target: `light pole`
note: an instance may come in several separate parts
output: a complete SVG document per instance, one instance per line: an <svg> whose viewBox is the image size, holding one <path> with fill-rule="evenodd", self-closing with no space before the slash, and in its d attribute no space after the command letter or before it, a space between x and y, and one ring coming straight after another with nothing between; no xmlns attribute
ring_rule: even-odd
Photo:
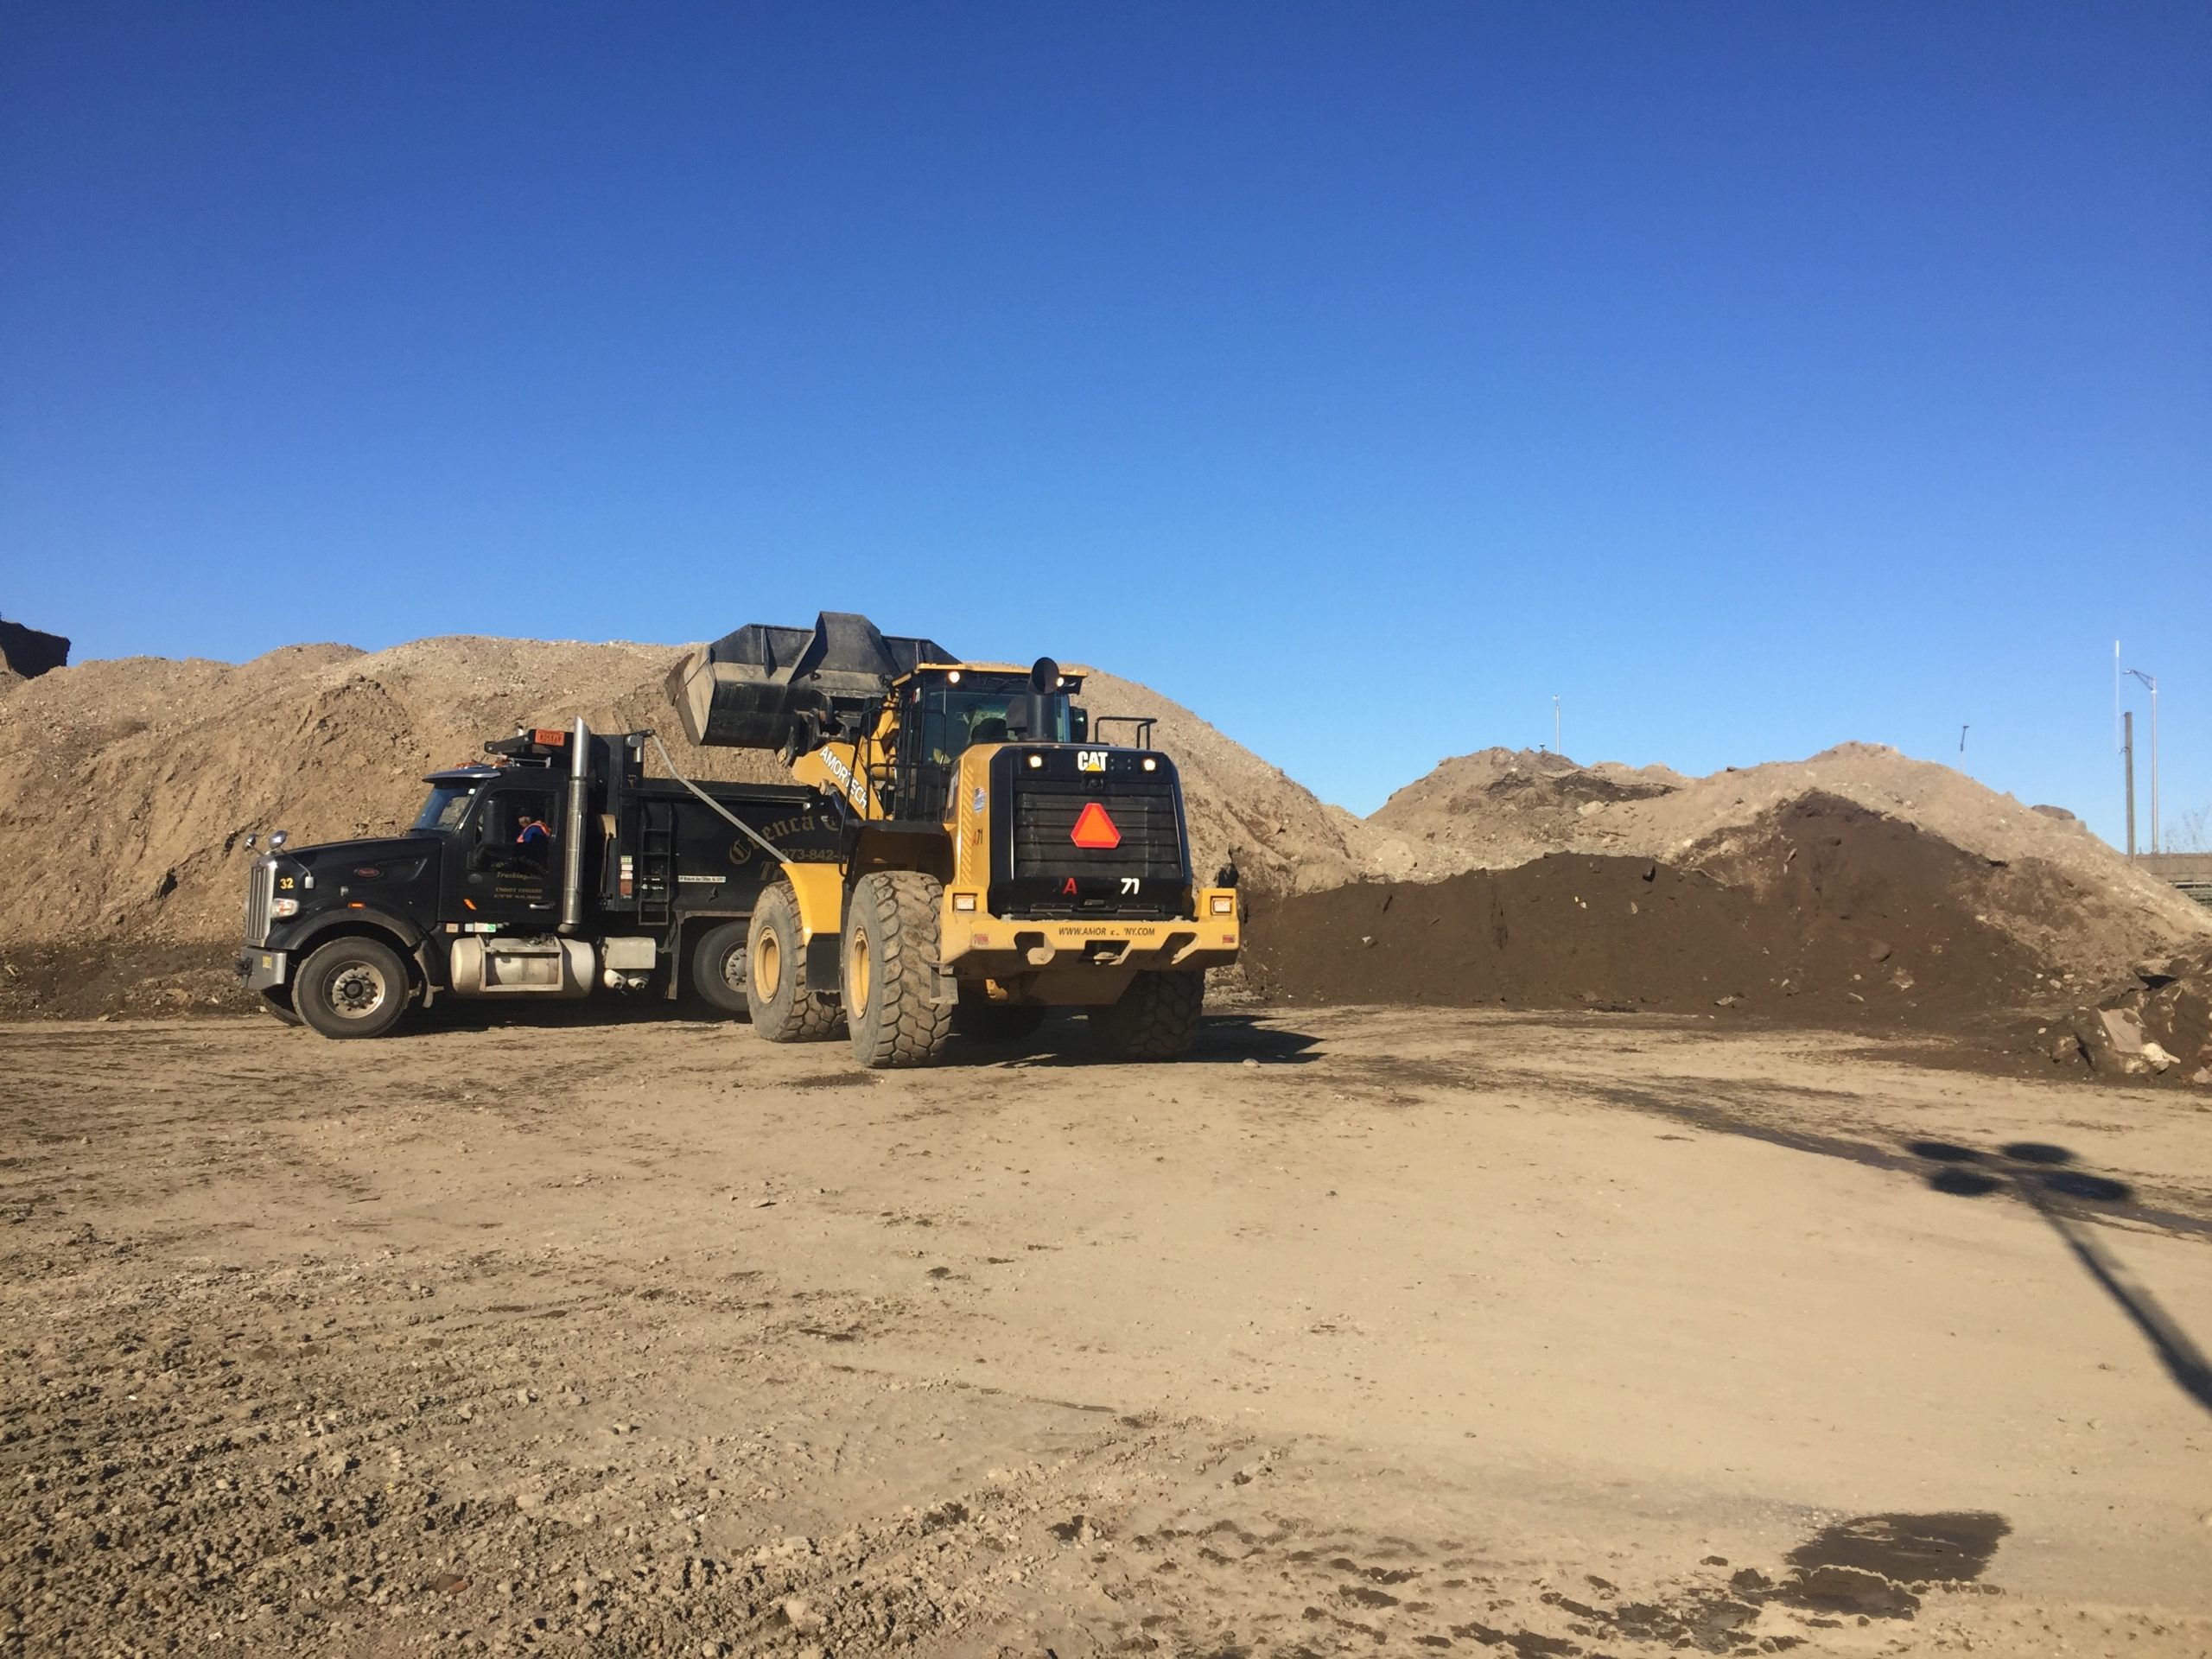
<svg viewBox="0 0 2212 1659"><path fill-rule="evenodd" d="M2129 669L2125 671L2142 682L2147 687L2150 695L2152 739L2151 795L2151 850L2154 855L2160 851L2158 692L2157 677L2138 670Z"/></svg>
<svg viewBox="0 0 2212 1659"><path fill-rule="evenodd" d="M1555 753L1560 753L1560 698L1556 694L1554 698L1554 750Z"/></svg>

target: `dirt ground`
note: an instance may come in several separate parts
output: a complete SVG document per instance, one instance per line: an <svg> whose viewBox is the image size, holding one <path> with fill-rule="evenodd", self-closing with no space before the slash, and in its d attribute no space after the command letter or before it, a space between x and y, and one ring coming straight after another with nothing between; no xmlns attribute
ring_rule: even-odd
<svg viewBox="0 0 2212 1659"><path fill-rule="evenodd" d="M2212 1379L2191 1337L2212 1331L2212 1116L2186 1097L1975 1075L1891 1039L1721 1027L1707 1018L1303 1007L1215 1017L1190 1063L1118 1068L1077 1061L1078 1031L912 1074L860 1073L842 1045L778 1049L711 1022L441 1023L381 1044L336 1045L258 1018L1 1025L0 1613L13 1652L1045 1654L1630 1656L1671 1652L2201 1654L2212 1650Z"/></svg>

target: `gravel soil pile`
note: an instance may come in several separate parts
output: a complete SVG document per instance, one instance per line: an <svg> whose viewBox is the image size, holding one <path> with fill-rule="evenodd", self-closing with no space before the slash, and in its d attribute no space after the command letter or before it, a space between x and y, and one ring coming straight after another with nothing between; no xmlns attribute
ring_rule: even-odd
<svg viewBox="0 0 2212 1659"><path fill-rule="evenodd" d="M581 714L598 730L658 728L689 776L789 782L773 755L686 746L664 697L661 682L681 646L453 638L421 640L371 654L337 644L288 647L243 664L135 658L60 669L0 690L0 938L1 1008L47 987L46 1007L80 1007L81 992L32 947L67 947L127 978L134 953L159 991L171 966L160 952L181 944L228 945L236 933L251 832L284 828L302 842L387 832L413 819L426 770L481 759L483 741L525 723L564 724ZM1182 708L1141 686L1100 675L1088 700L1099 712L1150 714L1184 774L1198 868L1206 876L1233 852L1249 880L1283 888L1348 879L1356 870L1339 823L1308 792Z"/></svg>

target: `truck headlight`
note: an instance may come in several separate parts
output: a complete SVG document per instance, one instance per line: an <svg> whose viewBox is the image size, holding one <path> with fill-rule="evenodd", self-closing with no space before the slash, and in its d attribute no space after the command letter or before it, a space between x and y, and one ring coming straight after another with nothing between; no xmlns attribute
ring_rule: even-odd
<svg viewBox="0 0 2212 1659"><path fill-rule="evenodd" d="M1235 900L1231 894L1215 894L1211 899L1211 911L1213 915L1223 916L1234 914Z"/></svg>
<svg viewBox="0 0 2212 1659"><path fill-rule="evenodd" d="M300 900L295 897L280 897L274 899L271 906L271 915L279 919L289 919L296 916L300 909Z"/></svg>

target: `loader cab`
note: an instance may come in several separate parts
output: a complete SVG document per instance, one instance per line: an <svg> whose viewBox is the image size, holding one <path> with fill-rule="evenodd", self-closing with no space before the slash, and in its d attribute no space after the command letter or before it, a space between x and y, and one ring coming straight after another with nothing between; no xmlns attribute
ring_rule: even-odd
<svg viewBox="0 0 2212 1659"><path fill-rule="evenodd" d="M897 730L887 797L895 819L944 821L952 775L963 753L973 747L1015 741L1062 744L1084 741L1088 734L1088 715L1071 701L1082 686L1080 675L1061 673L1046 659L1027 671L1010 665L923 665L893 686L892 695L897 712Z"/></svg>

